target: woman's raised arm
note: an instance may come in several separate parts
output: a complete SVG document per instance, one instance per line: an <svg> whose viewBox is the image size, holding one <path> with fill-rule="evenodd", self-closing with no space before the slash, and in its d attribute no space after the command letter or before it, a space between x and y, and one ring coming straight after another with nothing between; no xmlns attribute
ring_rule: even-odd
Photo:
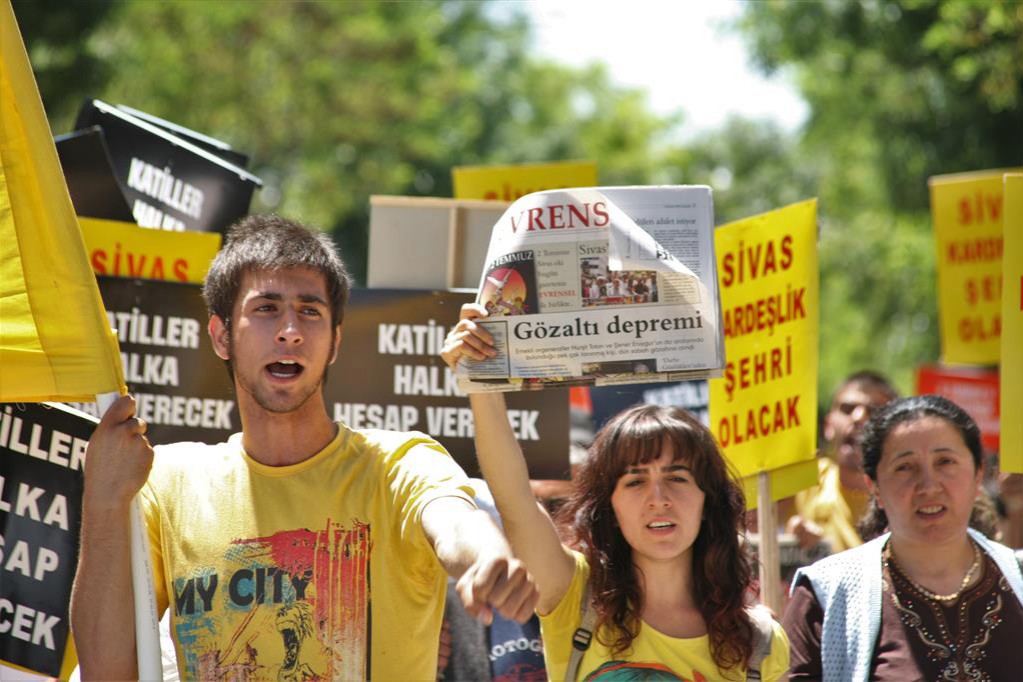
<svg viewBox="0 0 1023 682"><path fill-rule="evenodd" d="M526 462L509 422L504 397L498 393L475 393L469 395L475 423L475 439L478 462L492 493L514 554L523 561L535 580L540 596L537 610L543 614L552 611L567 591L575 570L573 555L562 544L551 519L532 494ZM462 307L460 321L447 337L441 356L452 370L463 357L470 361L491 358L494 353L491 335L474 321L487 316L485 309L475 304L467 304Z"/></svg>

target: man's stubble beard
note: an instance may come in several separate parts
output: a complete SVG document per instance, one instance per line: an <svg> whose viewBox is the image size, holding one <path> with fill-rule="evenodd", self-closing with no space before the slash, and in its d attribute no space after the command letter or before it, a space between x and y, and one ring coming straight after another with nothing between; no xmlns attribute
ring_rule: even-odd
<svg viewBox="0 0 1023 682"><path fill-rule="evenodd" d="M309 392L299 398L297 403L284 407L279 407L270 403L265 397L248 382L243 374L238 372L238 368L233 365L231 372L235 377L236 391L240 390L249 395L259 407L268 412L275 414L286 414L299 410L318 392L322 393L327 380L330 363L326 362L319 382L313 386ZM236 357L233 338L229 336L228 343L232 358Z"/></svg>
<svg viewBox="0 0 1023 682"><path fill-rule="evenodd" d="M237 381L239 389L243 391L252 398L255 403L265 411L275 414L286 414L297 411L305 405L318 391L322 391L323 386L322 381L314 386L306 394L296 398L297 402L281 406L272 403L270 399L266 398L257 390L253 390L241 376Z"/></svg>

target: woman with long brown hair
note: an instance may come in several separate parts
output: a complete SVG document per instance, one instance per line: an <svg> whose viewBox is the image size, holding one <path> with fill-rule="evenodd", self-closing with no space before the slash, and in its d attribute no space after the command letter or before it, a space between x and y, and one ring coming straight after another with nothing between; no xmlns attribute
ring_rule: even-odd
<svg viewBox="0 0 1023 682"><path fill-rule="evenodd" d="M730 680L783 678L788 666L788 643L780 626L746 605L752 570L738 537L745 501L709 430L682 409L640 405L618 414L600 431L577 477L571 498L560 511L571 544L563 544L552 521L532 497L525 461L508 421L503 398L497 394L471 394L470 398L475 420L477 456L494 497L514 553L525 562L537 585L547 671L551 679L641 679ZM442 356L452 369L463 357L469 361L494 357L491 335L473 321L487 315L478 305L463 306L461 320L448 336Z"/></svg>

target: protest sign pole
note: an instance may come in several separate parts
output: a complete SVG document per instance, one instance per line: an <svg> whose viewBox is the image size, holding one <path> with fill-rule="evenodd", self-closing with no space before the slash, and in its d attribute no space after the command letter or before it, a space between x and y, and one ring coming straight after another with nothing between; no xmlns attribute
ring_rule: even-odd
<svg viewBox="0 0 1023 682"><path fill-rule="evenodd" d="M132 585L134 598L137 660L140 680L162 680L162 660L159 639L159 625L156 614L155 587L153 583L148 541L143 523L139 499L136 495L131 508L131 551Z"/></svg>
<svg viewBox="0 0 1023 682"><path fill-rule="evenodd" d="M139 680L162 680L162 659L160 649L157 613L149 544L142 518L139 497L136 495L132 502L130 513L131 533L131 565L134 602L137 660ZM119 396L119 392L111 392L97 395L97 406L101 417Z"/></svg>
<svg viewBox="0 0 1023 682"><path fill-rule="evenodd" d="M782 603L780 591L780 558L777 533L777 526L771 494L770 471L760 471L758 475L757 515L759 538L759 573L761 601L780 616Z"/></svg>
<svg viewBox="0 0 1023 682"><path fill-rule="evenodd" d="M449 227L448 251L446 273L446 284L449 289L458 286L458 282L462 279L462 263L464 259L465 223L464 211L460 207L456 206L451 209Z"/></svg>

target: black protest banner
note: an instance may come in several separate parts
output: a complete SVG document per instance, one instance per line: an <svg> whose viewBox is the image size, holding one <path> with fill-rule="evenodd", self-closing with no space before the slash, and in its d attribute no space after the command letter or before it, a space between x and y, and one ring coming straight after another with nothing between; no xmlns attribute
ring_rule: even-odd
<svg viewBox="0 0 1023 682"><path fill-rule="evenodd" d="M86 445L95 426L95 419L60 406L37 404L1 404L0 409L0 661L45 675L60 676L71 671L62 669L69 637L68 611L72 584L77 562Z"/></svg>
<svg viewBox="0 0 1023 682"><path fill-rule="evenodd" d="M637 404L647 404L680 407L690 412L704 425L709 425L709 399L708 386L705 380L669 382L591 387L590 392L593 411L593 421L596 429L602 427L609 419L622 410Z"/></svg>
<svg viewBox="0 0 1023 682"><path fill-rule="evenodd" d="M208 317L199 284L111 277L97 277L104 306L112 327L117 331L125 380L136 401L137 416L148 423L147 435L153 445L181 441L221 442L241 428L231 382L223 363L215 354L206 329ZM95 404L75 404L77 408L95 415Z"/></svg>
<svg viewBox="0 0 1023 682"><path fill-rule="evenodd" d="M102 129L116 177L138 223L143 226L178 231L187 230L224 232L229 225L247 214L254 188L262 184L258 178L221 157L159 126L98 100L87 100L81 109L76 124L77 129L98 126Z"/></svg>
<svg viewBox="0 0 1023 682"><path fill-rule="evenodd" d="M468 473L478 473L473 440L474 425L467 398L458 391L455 379L438 355L447 332L458 320L460 305L474 300L473 294L416 290L362 289L353 291L345 317L343 338L337 363L330 369L326 392L327 405L333 416L355 428L376 428L423 431L438 439ZM510 420L522 446L532 478L568 478L568 390L545 391L507 394Z"/></svg>
<svg viewBox="0 0 1023 682"><path fill-rule="evenodd" d="M342 342L337 362L329 369L324 396L330 416L354 427L425 431L439 440L469 473L478 472L473 442L474 426L467 398L458 391L454 379L438 355L446 333L457 321L461 304L472 301L472 294L416 290L354 289L344 317ZM207 315L199 285L106 277L97 277L111 326L117 330L126 382L137 401L137 415L148 423L147 434L154 445L182 440L219 443L242 428L232 386L223 362L215 355L206 329ZM551 390L507 395L510 422L518 435L533 478L565 478L568 474L568 391ZM82 404L75 407L94 414L93 404Z"/></svg>
<svg viewBox="0 0 1023 682"><path fill-rule="evenodd" d="M115 177L101 128L95 126L54 138L62 170L74 207L76 215L88 217L134 223L134 217Z"/></svg>
<svg viewBox="0 0 1023 682"><path fill-rule="evenodd" d="M118 104L116 108L121 111L167 131L207 151L240 168L247 169L249 161L248 156L235 150L227 143L155 116L124 105Z"/></svg>

